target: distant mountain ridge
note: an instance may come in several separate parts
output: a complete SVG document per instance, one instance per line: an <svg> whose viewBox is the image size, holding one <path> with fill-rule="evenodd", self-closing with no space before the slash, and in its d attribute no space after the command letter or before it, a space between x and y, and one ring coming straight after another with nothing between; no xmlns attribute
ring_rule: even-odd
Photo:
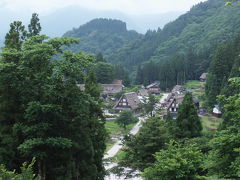
<svg viewBox="0 0 240 180"><path fill-rule="evenodd" d="M92 20L91 21L83 25L82 25L78 28L74 28L73 30L66 32L63 36L71 37L80 39L80 43L71 46L71 50L75 51L79 51L80 50L89 53L95 53L95 54L100 52L107 58L120 48L137 39L141 37L142 35L132 30L127 30L126 25L126 23L119 20L108 19L104 18L100 18Z"/></svg>
<svg viewBox="0 0 240 180"><path fill-rule="evenodd" d="M87 23L83 25L82 25L78 28L73 28L73 30L69 31L64 34L65 36L69 35L76 36L76 37L86 35L90 33L91 31L95 31L96 30L102 32L114 33L118 33L127 32L126 23L119 20L108 19L104 18L96 18L98 19L94 19Z"/></svg>

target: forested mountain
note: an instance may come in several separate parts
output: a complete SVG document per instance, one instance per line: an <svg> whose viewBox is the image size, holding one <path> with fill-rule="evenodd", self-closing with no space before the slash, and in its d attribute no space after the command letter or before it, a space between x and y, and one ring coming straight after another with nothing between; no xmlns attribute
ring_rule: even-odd
<svg viewBox="0 0 240 180"><path fill-rule="evenodd" d="M176 20L166 25L162 30L158 29L157 31L149 31L142 37L132 42L115 53L109 58L112 62L116 63L120 62L129 68L137 65L149 60L153 60L159 62L168 59L177 53L185 53L190 47L194 53L201 53L207 51L211 52L214 47L220 43L234 38L240 31L240 21L239 17L240 13L239 8L235 6L231 7L225 7L223 1L215 0L209 0L209 1L200 3L197 5L192 7L189 12L181 16Z"/></svg>
<svg viewBox="0 0 240 180"><path fill-rule="evenodd" d="M113 54L116 50L124 46L130 42L131 41L135 40L140 37L141 37L141 35L134 31L128 31L126 27L126 23L122 22L123 21L118 20L99 18L100 19L95 19L83 25L78 28L68 32L64 34L64 36L76 38L80 38L80 43L76 44L71 47L71 50L76 51L82 50L83 51L89 53L98 53L100 52L106 57Z"/></svg>

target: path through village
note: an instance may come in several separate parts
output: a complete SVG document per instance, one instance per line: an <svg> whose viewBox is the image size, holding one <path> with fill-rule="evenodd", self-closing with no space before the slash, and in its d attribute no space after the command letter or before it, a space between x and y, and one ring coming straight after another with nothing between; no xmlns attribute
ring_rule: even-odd
<svg viewBox="0 0 240 180"><path fill-rule="evenodd" d="M109 151L105 154L104 159L112 158L113 157L120 151L123 146L121 139L120 137L120 140L117 141ZM142 125L142 122L148 117L139 117L139 120L137 124L131 129L130 134L135 135L137 134L140 129ZM110 176L105 177L105 180L123 180L126 178L124 177L120 177L113 174L108 175ZM163 103L166 98L167 98L168 94L169 93L164 93L159 102L159 104ZM117 165L116 163L111 163L105 166L106 170L107 170ZM142 180L142 178L140 177L133 177L135 178L131 178L131 180Z"/></svg>

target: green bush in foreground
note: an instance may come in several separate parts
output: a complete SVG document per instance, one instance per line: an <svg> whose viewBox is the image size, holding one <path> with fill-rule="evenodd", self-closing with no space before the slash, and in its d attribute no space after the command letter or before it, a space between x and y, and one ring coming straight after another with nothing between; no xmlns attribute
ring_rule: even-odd
<svg viewBox="0 0 240 180"><path fill-rule="evenodd" d="M147 180L184 180L189 179L193 180L198 179L199 172L201 172L201 166L203 158L203 154L193 145L189 146L182 146L176 142L172 141L173 142L170 142L167 149L165 150L161 150L155 154L155 158L156 160L154 164L150 167L145 169L143 174L141 175Z"/></svg>
<svg viewBox="0 0 240 180"><path fill-rule="evenodd" d="M33 172L33 168L35 161L35 159L33 159L31 163L28 166L27 163L23 163L22 167L21 168L21 173L19 174L16 173L14 169L14 171L10 171L6 169L4 165L0 165L0 180L39 180L39 176L38 178Z"/></svg>

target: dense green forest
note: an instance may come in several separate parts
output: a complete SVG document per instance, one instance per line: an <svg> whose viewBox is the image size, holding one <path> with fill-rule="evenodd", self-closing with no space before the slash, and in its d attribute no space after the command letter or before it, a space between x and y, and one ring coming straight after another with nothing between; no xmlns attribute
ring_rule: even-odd
<svg viewBox="0 0 240 180"><path fill-rule="evenodd" d="M134 79L136 84L142 84L146 85L156 80L160 81L160 88L163 90L168 90L172 88L176 84L182 85L189 80L199 79L200 75L204 72L206 72L209 66L211 57L209 57L211 52L208 51L200 54L194 54L193 50L189 49L185 54L177 54L165 61L158 62L150 61L138 66L137 69L136 74Z"/></svg>
<svg viewBox="0 0 240 180"><path fill-rule="evenodd" d="M191 48L195 54L203 54L204 52L213 50L215 46L222 42L233 39L240 33L240 22L239 18L240 12L237 6L226 7L222 1L216 0L210 0L199 4L192 7L189 12L181 16L174 21L166 25L163 29L159 29L156 31L148 31L144 37L132 42L115 53L108 59L112 62L118 63L120 62L129 68L140 64L145 61L152 60L156 62L167 60L177 53L184 54Z"/></svg>
<svg viewBox="0 0 240 180"><path fill-rule="evenodd" d="M142 36L135 31L131 30L132 31L128 31L126 27L126 23L122 22L123 21L118 20L99 18L100 19L95 19L79 27L67 32L62 36L67 37L79 38L81 42L71 46L71 50L75 52L81 50L87 53L92 53L96 54L98 53L102 53L104 57L108 59L108 57L114 53L118 49L124 46L130 42L137 39Z"/></svg>
<svg viewBox="0 0 240 180"><path fill-rule="evenodd" d="M209 71L207 78L206 89L207 105L211 107L215 104L217 104L217 96L221 94L223 95L230 96L239 93L239 88L233 87L232 86L230 82L228 82L228 79L240 76L240 59L239 55L240 49L240 37L239 37L234 40L234 41L223 44L222 45L218 47L213 56L213 59L210 66Z"/></svg>

